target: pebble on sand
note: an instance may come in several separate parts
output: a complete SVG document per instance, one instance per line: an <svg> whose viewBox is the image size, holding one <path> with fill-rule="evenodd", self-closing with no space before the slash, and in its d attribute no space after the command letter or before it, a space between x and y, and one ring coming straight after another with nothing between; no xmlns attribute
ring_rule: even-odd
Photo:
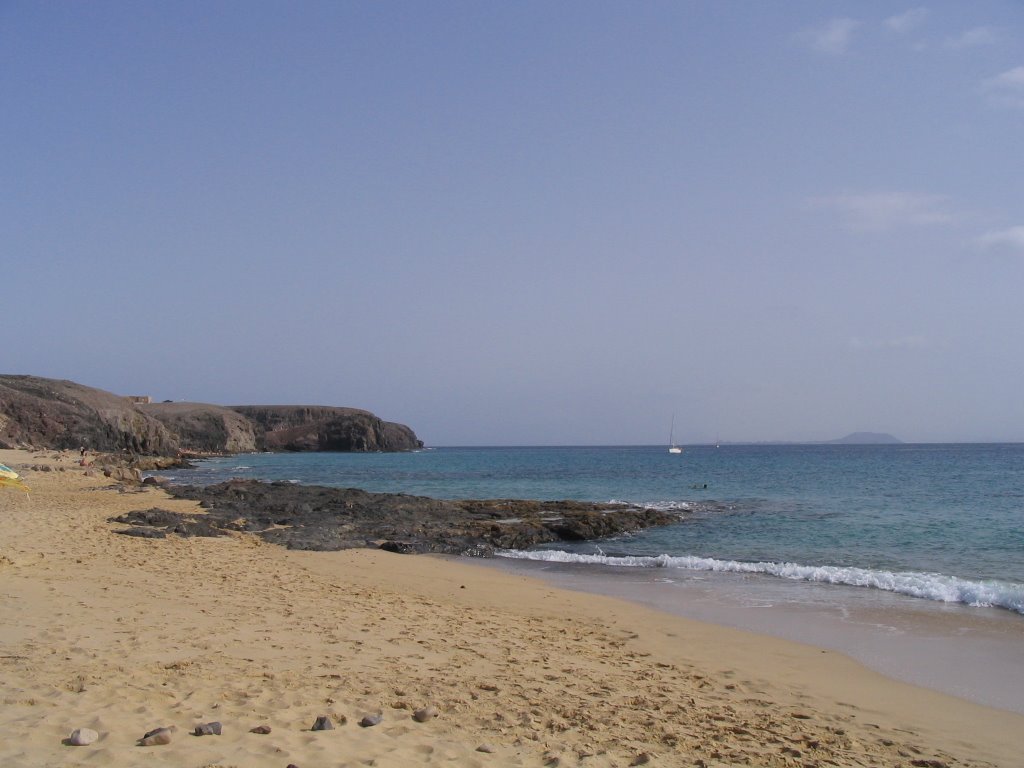
<svg viewBox="0 0 1024 768"><path fill-rule="evenodd" d="M87 728L81 728L73 730L67 741L68 745L79 746L85 746L94 743L99 737L98 733L94 730Z"/></svg>
<svg viewBox="0 0 1024 768"><path fill-rule="evenodd" d="M250 730L251 733L262 734L267 734L271 733L272 728L268 725L263 724L252 728Z"/></svg>
<svg viewBox="0 0 1024 768"><path fill-rule="evenodd" d="M486 753L490 754L495 752L496 748L492 744L488 743L483 743L476 748L476 752Z"/></svg>
<svg viewBox="0 0 1024 768"><path fill-rule="evenodd" d="M141 746L165 745L170 743L172 734L176 729L174 725L166 727L161 727L148 732L137 742Z"/></svg>
<svg viewBox="0 0 1024 768"><path fill-rule="evenodd" d="M382 714L365 715L359 722L360 726L365 728L375 726L382 722L383 718Z"/></svg>
<svg viewBox="0 0 1024 768"><path fill-rule="evenodd" d="M194 732L194 736L216 735L220 736L222 732L222 726L220 722L215 721L210 723L198 724L195 727Z"/></svg>
<svg viewBox="0 0 1024 768"><path fill-rule="evenodd" d="M439 712L437 708L433 706L429 706L415 710L413 714L413 719L421 723L435 718L439 716Z"/></svg>
<svg viewBox="0 0 1024 768"><path fill-rule="evenodd" d="M324 715L322 716L318 716L311 729L312 731L329 730L334 729L334 726L329 716Z"/></svg>

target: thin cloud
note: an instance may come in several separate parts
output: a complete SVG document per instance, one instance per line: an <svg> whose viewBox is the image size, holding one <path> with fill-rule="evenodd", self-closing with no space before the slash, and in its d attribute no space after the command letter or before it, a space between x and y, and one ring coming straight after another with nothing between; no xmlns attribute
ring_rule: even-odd
<svg viewBox="0 0 1024 768"><path fill-rule="evenodd" d="M805 29L800 33L800 38L814 50L823 53L831 55L841 55L847 52L852 41L853 33L861 26L861 22L848 18L835 18L817 27Z"/></svg>
<svg viewBox="0 0 1024 768"><path fill-rule="evenodd" d="M986 26L979 26L966 31L957 37L947 39L944 44L947 48L959 50L995 44L998 40L999 36L995 28Z"/></svg>
<svg viewBox="0 0 1024 768"><path fill-rule="evenodd" d="M845 224L852 229L864 231L884 231L909 226L931 226L949 224L957 218L949 209L949 201L945 196L896 192L879 192L864 194L848 194L813 198L809 202L812 207L835 211L841 216Z"/></svg>
<svg viewBox="0 0 1024 768"><path fill-rule="evenodd" d="M906 33L922 25L926 21L930 11L924 7L917 7L900 14L885 19L883 23L886 28L893 32L900 34Z"/></svg>
<svg viewBox="0 0 1024 768"><path fill-rule="evenodd" d="M1014 226L1006 229L989 231L980 236L976 241L981 248L988 250L996 249L1001 250L1005 249L1024 254L1024 226Z"/></svg>
<svg viewBox="0 0 1024 768"><path fill-rule="evenodd" d="M999 107L1024 108L1024 66L1018 66L982 82L981 88L992 105Z"/></svg>
<svg viewBox="0 0 1024 768"><path fill-rule="evenodd" d="M989 89L1005 89L1024 90L1024 66L1020 66L1004 72L984 82L985 87Z"/></svg>

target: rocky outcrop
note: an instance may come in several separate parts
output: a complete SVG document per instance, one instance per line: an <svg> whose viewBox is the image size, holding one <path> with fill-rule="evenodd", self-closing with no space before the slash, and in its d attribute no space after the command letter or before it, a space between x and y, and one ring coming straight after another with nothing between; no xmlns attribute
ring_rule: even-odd
<svg viewBox="0 0 1024 768"><path fill-rule="evenodd" d="M11 448L27 447L77 450L82 446L94 451L119 452L165 456L177 454L179 446L176 436L159 421L143 412L126 398L69 381L19 375L0 375L0 447Z"/></svg>
<svg viewBox="0 0 1024 768"><path fill-rule="evenodd" d="M489 500L443 500L400 494L369 493L361 490L299 485L285 482L265 483L253 480L233 480L210 486L167 486L171 496L200 501L206 514L183 514L157 509L133 512L112 520L132 526L121 533L158 538L171 533L184 536L220 535L227 531L249 531L270 542L294 549L329 550L373 546L404 553L433 552L455 554L488 555L497 549L524 549L548 542L590 540L679 521L679 514L620 504L605 504L570 501Z"/></svg>
<svg viewBox="0 0 1024 768"><path fill-rule="evenodd" d="M187 454L237 453L260 450L303 451L400 451L421 448L423 444L408 426L384 421L365 410L322 406L239 406L231 408L201 403L147 403L148 398L124 397L69 381L17 375L0 375L0 448L43 448L76 450L81 447L100 452L172 456Z"/></svg>
<svg viewBox="0 0 1024 768"><path fill-rule="evenodd" d="M258 450L281 451L347 451L364 452L416 450L424 445L406 425L384 421L368 411L351 408L316 406L231 406L255 425Z"/></svg>
<svg viewBox="0 0 1024 768"><path fill-rule="evenodd" d="M252 452L258 450L255 424L243 415L229 408L210 404L177 402L142 404L140 410L157 419L178 437L182 451L199 454Z"/></svg>

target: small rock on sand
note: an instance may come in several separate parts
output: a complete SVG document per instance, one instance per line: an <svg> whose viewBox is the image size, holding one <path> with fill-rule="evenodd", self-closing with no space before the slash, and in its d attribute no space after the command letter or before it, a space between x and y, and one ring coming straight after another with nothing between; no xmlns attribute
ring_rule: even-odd
<svg viewBox="0 0 1024 768"><path fill-rule="evenodd" d="M317 717L317 718L310 730L314 731L329 730L335 728L331 720L327 715Z"/></svg>
<svg viewBox="0 0 1024 768"><path fill-rule="evenodd" d="M423 708L415 710L413 714L413 719L421 723L438 717L439 713L438 709L433 706L428 706Z"/></svg>
<svg viewBox="0 0 1024 768"><path fill-rule="evenodd" d="M138 742L140 746L165 745L170 743L173 731L176 730L175 726L163 727L152 730L146 733Z"/></svg>
<svg viewBox="0 0 1024 768"><path fill-rule="evenodd" d="M94 743L99 737L98 733L94 730L87 728L81 728L73 730L67 741L68 745L79 746L85 746Z"/></svg>
<svg viewBox="0 0 1024 768"><path fill-rule="evenodd" d="M495 752L496 748L492 744L488 743L483 743L476 748L477 753L478 752L486 753L490 754Z"/></svg>
<svg viewBox="0 0 1024 768"><path fill-rule="evenodd" d="M250 729L250 733L263 734L267 734L271 733L271 726L263 724Z"/></svg>
<svg viewBox="0 0 1024 768"><path fill-rule="evenodd" d="M383 718L382 714L365 715L359 722L360 727L370 727L375 726L382 722Z"/></svg>
<svg viewBox="0 0 1024 768"><path fill-rule="evenodd" d="M208 723L195 725L194 735L198 736L213 735L221 735L222 731L222 726L220 722L215 721Z"/></svg>

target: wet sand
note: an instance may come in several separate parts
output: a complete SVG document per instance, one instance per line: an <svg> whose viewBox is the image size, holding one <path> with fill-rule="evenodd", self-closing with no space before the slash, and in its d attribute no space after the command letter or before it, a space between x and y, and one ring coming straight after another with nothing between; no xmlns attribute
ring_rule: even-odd
<svg viewBox="0 0 1024 768"><path fill-rule="evenodd" d="M840 652L885 675L989 706L1024 713L1024 617L1005 610L935 602L866 588L784 581L760 575L692 572L670 569L630 569L496 559L486 563L508 572L543 578L554 586L621 598L668 613L804 643Z"/></svg>
<svg viewBox="0 0 1024 768"><path fill-rule="evenodd" d="M85 477L75 455L0 450L0 462L16 468L48 464L58 471L25 470L32 497L4 489L0 506L0 766L299 766L535 766L715 765L1017 766L1024 717L892 680L832 651L684 618L618 599L555 588L543 580L463 561L370 550L291 552L244 534L215 539L145 539L118 535L108 517L155 506L183 512L199 512L193 502L169 499L157 488L123 489L101 476ZM166 746L136 746L143 733L170 724L178 728ZM87 747L62 744L76 727L95 729L100 739ZM197 723L221 722L221 736L191 736ZM440 716L420 724L411 714L431 704ZM321 714L336 722L331 731L309 730ZM379 725L363 728L356 723L370 713L384 716ZM271 727L269 735L249 732L259 724Z"/></svg>

